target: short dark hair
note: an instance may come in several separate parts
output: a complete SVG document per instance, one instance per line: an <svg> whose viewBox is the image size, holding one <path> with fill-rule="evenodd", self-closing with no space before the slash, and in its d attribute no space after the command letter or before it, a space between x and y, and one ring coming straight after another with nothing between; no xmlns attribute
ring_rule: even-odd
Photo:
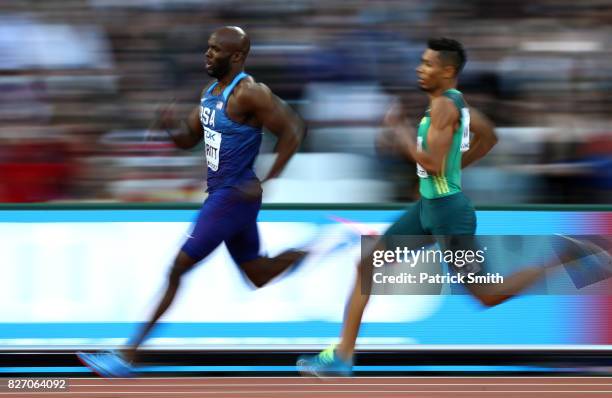
<svg viewBox="0 0 612 398"><path fill-rule="evenodd" d="M462 44L454 39L444 38L434 38L428 40L428 48L435 51L439 52L442 63L446 65L451 64L456 70L456 76L462 70L466 62L466 55Z"/></svg>

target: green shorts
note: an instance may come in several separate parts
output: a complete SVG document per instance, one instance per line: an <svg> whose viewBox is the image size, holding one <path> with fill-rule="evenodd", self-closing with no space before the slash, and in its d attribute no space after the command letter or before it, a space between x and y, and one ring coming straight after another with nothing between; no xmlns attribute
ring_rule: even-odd
<svg viewBox="0 0 612 398"><path fill-rule="evenodd" d="M407 236L415 236L410 242L416 250L422 246L427 246L437 242L442 250L476 250L478 246L475 238L476 226L476 216L474 207L469 198L461 192L437 199L427 199L423 198L411 205L401 217L385 232L383 241L388 248L396 246L394 237ZM453 264L449 264L455 271L463 273L471 272L476 274L482 272L482 264L468 264L459 268Z"/></svg>

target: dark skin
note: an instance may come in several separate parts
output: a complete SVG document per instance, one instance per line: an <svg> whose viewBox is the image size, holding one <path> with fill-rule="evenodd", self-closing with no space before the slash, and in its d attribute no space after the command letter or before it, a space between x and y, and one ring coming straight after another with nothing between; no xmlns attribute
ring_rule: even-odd
<svg viewBox="0 0 612 398"><path fill-rule="evenodd" d="M394 155L401 156L411 161L415 161L411 154L416 151L416 130L411 122L406 119L402 113L401 106L395 104L388 113L385 119L385 125L394 127L384 131L377 137L376 144L380 151ZM498 141L497 135L495 133L493 124L487 117L474 107L470 107L470 130L472 134L469 150L462 154L462 168L469 166L485 156ZM435 167L426 162L429 173L435 175ZM428 146L431 141L428 140Z"/></svg>
<svg viewBox="0 0 612 398"><path fill-rule="evenodd" d="M249 77L242 80L235 88L228 101L226 112L229 118L238 123L260 128L265 128L277 137L276 151L278 155L273 165L262 182L278 176L292 155L297 150L305 131L304 123L287 104L274 94L265 84L255 82L253 78ZM210 36L206 53L206 70L212 76L218 78L218 84L212 92L219 95L244 68L244 62L250 45L246 36L232 28L225 27L218 30ZM169 132L176 145L182 149L191 149L203 139L203 130L199 115L200 109L197 105L182 124L178 132ZM171 108L166 107L160 111L160 126L168 130L175 128L177 124ZM243 187L248 194L257 193L260 187Z"/></svg>
<svg viewBox="0 0 612 398"><path fill-rule="evenodd" d="M415 128L407 121L401 106L397 105L390 110L385 119L385 123L390 129L384 136L378 139L377 143L381 148L403 156L422 165L431 174L436 175L441 173L445 157L451 146L453 133L458 128L460 115L451 100L441 96L445 91L457 86L456 67L444 63L435 50L427 49L423 55L421 64L417 69L419 85L430 97L431 121L427 139L427 151L417 151ZM486 307L496 306L514 296L544 276L546 270L575 259L575 255L570 250L545 264L529 267L504 278L504 284L467 284L466 288ZM347 306L340 342L335 351L340 358L347 360L353 356L356 341L364 312L369 300L370 292L361 290L364 271L371 262L370 257L364 256L358 267L357 278ZM469 150L462 155L462 168L472 164L487 154L497 141L492 123L482 114L474 108L470 108L471 123L470 130L473 134ZM384 242L379 242L373 250L385 250ZM593 248L593 253L602 249ZM605 250L609 250L611 246L606 246Z"/></svg>
<svg viewBox="0 0 612 398"><path fill-rule="evenodd" d="M392 107L385 118L385 125L390 128L376 141L379 148L398 154L420 164L431 175L441 175L445 157L451 147L453 135L460 123L460 115L452 101L441 95L447 90L457 86L457 71L454 66L444 64L435 50L427 49L424 53L417 71L420 88L430 96L430 111L431 121L427 139L427 151L418 151L416 143L416 131L406 117L405 113L399 104ZM352 357L362 318L370 296L369 292L362 292L362 275L367 266L369 260L366 256L358 266L357 278L347 306L340 342L335 351L342 359L347 360ZM470 150L463 155L462 167L469 165L486 155L497 141L492 123L481 113L471 108L471 129L474 134ZM492 292L484 287L469 285L469 289L486 306L496 305L511 296L496 292ZM541 271L532 274L520 276L522 284L525 280L529 281L541 275ZM385 245L380 241L374 250L385 250Z"/></svg>
<svg viewBox="0 0 612 398"><path fill-rule="evenodd" d="M417 69L418 82L421 89L429 94L430 102L430 110L431 122L427 137L427 151L418 151L416 144L416 131L404 116L401 108L398 104L390 110L386 117L385 122L391 129L393 140L397 143L400 154L418 163L431 175L441 175L443 162L451 146L454 132L458 128L460 121L459 111L450 99L441 95L447 90L456 87L457 83L456 70L454 66L443 63L437 51L427 49L422 56L421 63ZM462 169L484 157L498 141L491 121L484 115L472 106L470 110L470 130L473 134L469 150L462 155Z"/></svg>
<svg viewBox="0 0 612 398"><path fill-rule="evenodd" d="M227 117L238 123L266 129L277 137L276 151L278 156L263 182L278 176L297 149L304 135L305 127L300 117L265 85L249 77L241 80L229 97L226 109ZM205 56L207 73L218 81L213 94L220 94L244 68L244 64L250 47L249 38L242 29L235 27L224 27L217 30L210 36ZM169 275L166 290L150 320L131 343L130 348L124 352L125 359L130 362L135 361L137 350L156 323L173 302L184 275L196 265L197 261L181 250L177 255ZM173 106L166 106L159 111L158 125L166 130L177 146L182 149L191 149L203 139L203 127L200 120L200 106L196 106L189 114L186 120L179 123L174 116ZM303 251L289 250L273 258L263 257L239 264L240 269L256 287L261 287L306 255ZM260 181L252 181L242 186L238 187L248 199L258 200L262 192Z"/></svg>
<svg viewBox="0 0 612 398"><path fill-rule="evenodd" d="M238 123L266 129L277 137L276 151L278 156L262 183L278 176L297 149L305 132L305 126L300 117L283 101L278 97L263 83L257 83L251 76L240 81L229 98L226 111L228 117ZM238 27L223 27L214 32L209 38L207 51L205 53L205 65L208 74L217 79L218 83L212 93L218 95L232 82L235 76L244 70L244 65L250 46L249 37ZM161 108L159 116L159 125L167 131L177 146L182 149L194 148L203 138L203 129L200 118L200 106L195 106L186 119L179 124L174 115L173 106ZM259 181L251 181L245 185L238 187L247 197L258 198L262 191Z"/></svg>

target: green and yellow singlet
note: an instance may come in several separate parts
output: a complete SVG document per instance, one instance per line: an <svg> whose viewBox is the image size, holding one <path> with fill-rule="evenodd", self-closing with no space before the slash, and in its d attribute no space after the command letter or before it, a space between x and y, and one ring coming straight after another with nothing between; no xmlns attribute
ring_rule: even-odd
<svg viewBox="0 0 612 398"><path fill-rule="evenodd" d="M451 146L443 161L442 172L440 176L435 176L429 175L421 165L417 164L417 174L420 178L420 193L423 198L432 199L448 196L461 191L461 164L462 152L468 151L470 136L469 129L470 119L469 110L463 99L462 93L455 89L450 89L443 93L444 96L452 100L459 112L460 118L460 122L458 127L453 133L453 137ZM428 108L418 127L417 142L418 151L422 150L427 151L427 137L431 122L430 111Z"/></svg>

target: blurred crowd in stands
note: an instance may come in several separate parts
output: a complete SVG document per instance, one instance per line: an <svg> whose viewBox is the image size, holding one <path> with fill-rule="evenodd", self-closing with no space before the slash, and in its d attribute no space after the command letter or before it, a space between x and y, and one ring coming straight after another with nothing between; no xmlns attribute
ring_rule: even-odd
<svg viewBox="0 0 612 398"><path fill-rule="evenodd" d="M308 137L282 177L267 184L265 202L330 203L376 203L415 200L418 189L413 163L379 156L373 144L385 112L394 97L402 96L416 122L427 105L427 97L417 90L414 70L429 37L447 36L462 41L468 52L468 62L458 84L469 104L479 108L496 123L500 142L488 157L464 172L464 188L477 204L493 205L531 203L612 203L612 2L600 0L473 0L453 1L421 0L262 0L18 0L0 2L0 202L95 201L131 201L196 202L205 197L205 165L202 149L178 151L151 125L157 106L175 100L183 116L198 102L200 92L209 79L203 67L208 35L220 25L239 25L249 33L253 44L246 71L263 82L298 111L308 123ZM274 140L266 136L257 166L261 174L271 164Z"/></svg>

